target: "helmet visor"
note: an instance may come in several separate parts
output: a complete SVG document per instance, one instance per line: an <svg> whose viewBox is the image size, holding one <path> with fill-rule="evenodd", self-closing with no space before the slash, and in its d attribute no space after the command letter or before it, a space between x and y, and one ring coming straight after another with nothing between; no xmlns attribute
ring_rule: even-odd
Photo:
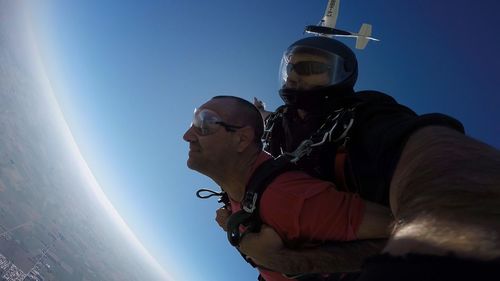
<svg viewBox="0 0 500 281"><path fill-rule="evenodd" d="M353 72L346 69L344 59L336 54L318 48L299 46L294 46L286 51L283 56L281 62L279 75L280 83L280 87L284 89L307 90L326 87L338 84L342 82L350 76Z"/></svg>

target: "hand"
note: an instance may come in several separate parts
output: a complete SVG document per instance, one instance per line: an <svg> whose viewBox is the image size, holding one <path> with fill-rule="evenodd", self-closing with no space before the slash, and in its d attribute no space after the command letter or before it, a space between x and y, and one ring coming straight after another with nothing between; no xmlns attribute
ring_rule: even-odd
<svg viewBox="0 0 500 281"><path fill-rule="evenodd" d="M215 219L216 221L223 230L227 232L227 222L229 218L232 213L229 208L221 207L223 208L219 208L216 212L216 217Z"/></svg>
<svg viewBox="0 0 500 281"><path fill-rule="evenodd" d="M239 247L240 251L245 254L255 262L256 264L270 268L269 261L272 261L274 255L280 251L284 247L282 239L274 229L266 225L262 225L260 233L248 233L244 236L240 242Z"/></svg>
<svg viewBox="0 0 500 281"><path fill-rule="evenodd" d="M265 104L260 100L255 97L254 96L254 101L253 103L256 108L260 111L266 110L265 109Z"/></svg>
<svg viewBox="0 0 500 281"><path fill-rule="evenodd" d="M255 97L254 96L254 100L253 104L254 104L261 114L261 115L264 120L273 112L267 111L265 109L265 104L260 100Z"/></svg>

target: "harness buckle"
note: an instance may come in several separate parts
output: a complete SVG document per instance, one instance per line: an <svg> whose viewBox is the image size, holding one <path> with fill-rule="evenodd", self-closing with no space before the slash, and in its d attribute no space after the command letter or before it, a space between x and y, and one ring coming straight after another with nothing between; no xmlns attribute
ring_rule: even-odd
<svg viewBox="0 0 500 281"><path fill-rule="evenodd" d="M253 213L256 208L256 203L258 198L258 194L256 193L251 192L247 192L245 198L245 200L242 205L242 209L246 212L251 214L252 213Z"/></svg>

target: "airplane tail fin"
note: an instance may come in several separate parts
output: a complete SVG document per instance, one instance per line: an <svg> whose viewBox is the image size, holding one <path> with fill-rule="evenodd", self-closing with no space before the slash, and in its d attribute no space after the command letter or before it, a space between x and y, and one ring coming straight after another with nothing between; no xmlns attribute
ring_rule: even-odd
<svg viewBox="0 0 500 281"><path fill-rule="evenodd" d="M356 44L356 49L364 49L366 46L369 40L368 37L370 37L372 32L372 26L369 24L363 23L359 31L358 35L360 35L360 37L357 37Z"/></svg>

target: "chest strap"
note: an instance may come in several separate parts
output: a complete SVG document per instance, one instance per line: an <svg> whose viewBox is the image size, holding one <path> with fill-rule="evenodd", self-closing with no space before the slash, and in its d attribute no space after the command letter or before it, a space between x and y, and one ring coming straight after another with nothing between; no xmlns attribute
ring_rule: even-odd
<svg viewBox="0 0 500 281"><path fill-rule="evenodd" d="M241 210L232 214L229 218L227 224L227 237L232 246L238 246L244 235L249 232L259 232L262 222L260 218L259 211L260 200L266 188L276 177L284 172L294 169L294 165L290 163L290 159L285 156L281 156L275 159L268 159L257 168L252 175L246 187L246 192L243 200L241 203Z"/></svg>

